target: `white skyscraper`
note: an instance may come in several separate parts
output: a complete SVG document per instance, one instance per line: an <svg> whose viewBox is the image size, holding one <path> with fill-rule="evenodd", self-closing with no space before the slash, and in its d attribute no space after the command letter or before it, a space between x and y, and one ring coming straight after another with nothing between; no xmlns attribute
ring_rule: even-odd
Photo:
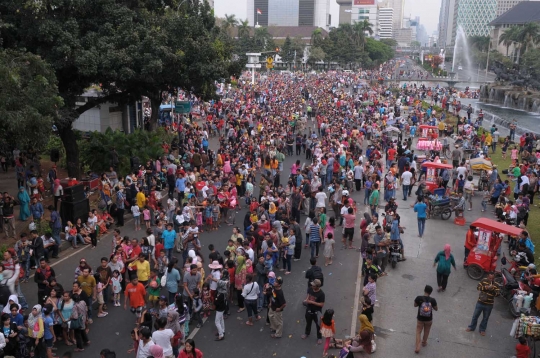
<svg viewBox="0 0 540 358"><path fill-rule="evenodd" d="M378 11L378 24L377 26L378 30L378 34L381 39L388 38L393 38L393 27L395 23L393 16L394 12L394 8L387 8L381 7Z"/></svg>
<svg viewBox="0 0 540 358"><path fill-rule="evenodd" d="M379 6L391 8L393 9L393 27L394 29L398 29L403 28L404 4L405 6L404 0L385 0L380 3L379 2Z"/></svg>

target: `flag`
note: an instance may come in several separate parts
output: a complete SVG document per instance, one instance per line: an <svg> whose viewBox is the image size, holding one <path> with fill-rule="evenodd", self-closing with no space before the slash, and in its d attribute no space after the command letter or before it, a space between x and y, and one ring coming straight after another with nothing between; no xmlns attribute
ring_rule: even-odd
<svg viewBox="0 0 540 358"><path fill-rule="evenodd" d="M262 11L261 10L257 8L257 13L258 15L262 15Z"/></svg>

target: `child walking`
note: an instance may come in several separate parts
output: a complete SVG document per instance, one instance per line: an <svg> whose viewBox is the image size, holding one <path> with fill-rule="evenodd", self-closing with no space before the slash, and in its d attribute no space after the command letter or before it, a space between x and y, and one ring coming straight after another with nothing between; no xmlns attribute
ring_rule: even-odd
<svg viewBox="0 0 540 358"><path fill-rule="evenodd" d="M334 313L334 309L327 309L324 314L321 320L321 324L320 331L321 335L325 338L325 342L323 350L323 357L327 357L331 338L335 335L335 324L333 319Z"/></svg>
<svg viewBox="0 0 540 358"><path fill-rule="evenodd" d="M134 220L135 231L141 230L140 223L140 210L138 206L137 205L133 205L131 208L131 210Z"/></svg>
<svg viewBox="0 0 540 358"><path fill-rule="evenodd" d="M491 195L489 191L488 192L487 187L484 187L483 193L482 196L482 200L481 204L482 206L482 210L480 211L485 212L487 209L487 204L491 197Z"/></svg>
<svg viewBox="0 0 540 358"><path fill-rule="evenodd" d="M122 291L122 285L121 287L122 278L119 271L115 270L113 273L113 277L111 279L111 283L114 296L114 306L120 307L120 294Z"/></svg>
<svg viewBox="0 0 540 358"><path fill-rule="evenodd" d="M335 241L331 232L328 232L323 242L324 248L325 266L331 265L332 263L332 258L334 255L334 249Z"/></svg>
<svg viewBox="0 0 540 358"><path fill-rule="evenodd" d="M143 218L145 222L146 227L147 229L151 228L151 213L148 207L149 206L145 206L144 210L143 211Z"/></svg>
<svg viewBox="0 0 540 358"><path fill-rule="evenodd" d="M213 303L212 297L211 295L209 283L207 281L203 284L202 288L202 292L203 310L203 317L209 317L210 315Z"/></svg>

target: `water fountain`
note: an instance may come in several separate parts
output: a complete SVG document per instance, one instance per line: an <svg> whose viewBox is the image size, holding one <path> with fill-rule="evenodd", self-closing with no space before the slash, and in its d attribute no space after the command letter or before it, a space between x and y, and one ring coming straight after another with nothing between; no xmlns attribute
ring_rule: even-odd
<svg viewBox="0 0 540 358"><path fill-rule="evenodd" d="M453 51L452 72L455 72L456 60L460 59L458 55L462 57L465 61L468 69L472 68L470 49L467 42L467 36L462 26L458 25L456 32L456 37Z"/></svg>

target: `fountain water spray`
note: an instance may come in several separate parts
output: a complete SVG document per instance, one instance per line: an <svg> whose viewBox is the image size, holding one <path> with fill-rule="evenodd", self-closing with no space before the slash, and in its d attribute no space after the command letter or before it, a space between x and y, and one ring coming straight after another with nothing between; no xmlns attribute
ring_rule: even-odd
<svg viewBox="0 0 540 358"><path fill-rule="evenodd" d="M472 64L471 60L470 49L467 42L467 37L463 28L461 25L458 25L456 32L456 36L453 53L452 72L455 72L456 59L459 59L458 55L462 57L465 61L468 67L468 69L472 69Z"/></svg>

